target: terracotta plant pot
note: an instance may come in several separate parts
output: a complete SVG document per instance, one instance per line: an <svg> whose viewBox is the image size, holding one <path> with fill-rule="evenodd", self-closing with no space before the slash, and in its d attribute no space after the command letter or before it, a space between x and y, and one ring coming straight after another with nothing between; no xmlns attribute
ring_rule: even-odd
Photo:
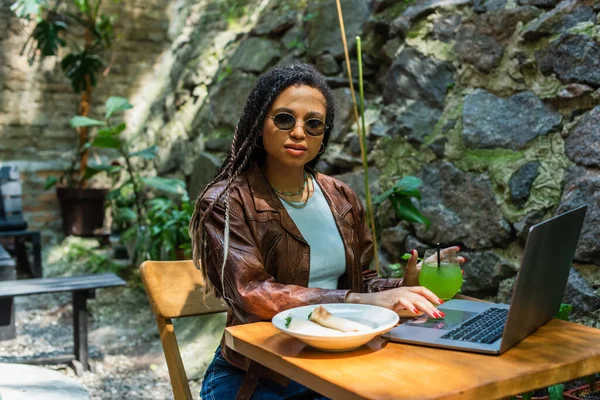
<svg viewBox="0 0 600 400"><path fill-rule="evenodd" d="M530 400L549 400L549 396L534 396L530 398L532 399ZM520 395L517 395L516 398L518 399L522 399L524 398Z"/></svg>
<svg viewBox="0 0 600 400"><path fill-rule="evenodd" d="M565 391L563 395L565 399L581 399L585 400L590 399L600 399L600 382L596 382L593 386L593 388L590 388L590 385L586 385L582 386L566 391ZM591 394L596 397L589 397L590 393Z"/></svg>
<svg viewBox="0 0 600 400"><path fill-rule="evenodd" d="M56 192L59 200L63 224L63 231L66 236L72 235L86 237L91 237L96 236L94 231L103 228L105 211L104 206L105 197L108 192L108 189L82 188L71 188L57 187Z"/></svg>

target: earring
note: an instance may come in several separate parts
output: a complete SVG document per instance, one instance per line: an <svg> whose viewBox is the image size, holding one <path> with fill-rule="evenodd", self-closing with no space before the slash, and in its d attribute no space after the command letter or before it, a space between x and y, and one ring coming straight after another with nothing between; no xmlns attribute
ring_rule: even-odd
<svg viewBox="0 0 600 400"><path fill-rule="evenodd" d="M323 153L324 153L325 149L324 143L321 143L321 148L319 152L318 153L319 155Z"/></svg>

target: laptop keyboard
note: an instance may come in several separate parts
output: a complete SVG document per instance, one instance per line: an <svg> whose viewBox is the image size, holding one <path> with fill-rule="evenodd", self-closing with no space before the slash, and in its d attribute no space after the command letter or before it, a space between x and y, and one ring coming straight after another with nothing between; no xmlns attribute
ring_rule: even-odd
<svg viewBox="0 0 600 400"><path fill-rule="evenodd" d="M476 343L490 344L501 338L508 313L507 309L493 307L480 314L445 334L441 338L446 339L457 340Z"/></svg>

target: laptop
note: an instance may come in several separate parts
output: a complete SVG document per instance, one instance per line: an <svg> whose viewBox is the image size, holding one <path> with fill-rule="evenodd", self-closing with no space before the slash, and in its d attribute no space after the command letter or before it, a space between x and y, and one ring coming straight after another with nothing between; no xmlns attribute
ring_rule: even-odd
<svg viewBox="0 0 600 400"><path fill-rule="evenodd" d="M520 267L514 287L510 305L485 302L452 299L437 307L447 315L440 319L429 318L425 315L416 317L384 334L383 337L393 341L495 355L505 352L551 319L558 312L565 289L587 207L582 206L532 226L529 231Z"/></svg>

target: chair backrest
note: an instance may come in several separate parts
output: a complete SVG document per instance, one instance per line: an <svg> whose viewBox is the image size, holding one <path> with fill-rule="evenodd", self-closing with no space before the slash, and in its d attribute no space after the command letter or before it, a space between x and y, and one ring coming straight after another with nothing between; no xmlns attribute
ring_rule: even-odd
<svg viewBox="0 0 600 400"><path fill-rule="evenodd" d="M20 230L26 228L26 224L23 218L22 207L22 188L20 180L20 176L17 167L13 165L5 165L0 168L0 228L5 227L5 230Z"/></svg>
<svg viewBox="0 0 600 400"><path fill-rule="evenodd" d="M191 260L184 261L146 261L140 267L140 275L151 306L156 318L159 332L168 368L175 400L185 399L189 400L193 399L189 386L171 319L176 318L194 316L223 312L228 309L224 303L212 295L204 295L204 282L201 272L197 270Z"/></svg>

